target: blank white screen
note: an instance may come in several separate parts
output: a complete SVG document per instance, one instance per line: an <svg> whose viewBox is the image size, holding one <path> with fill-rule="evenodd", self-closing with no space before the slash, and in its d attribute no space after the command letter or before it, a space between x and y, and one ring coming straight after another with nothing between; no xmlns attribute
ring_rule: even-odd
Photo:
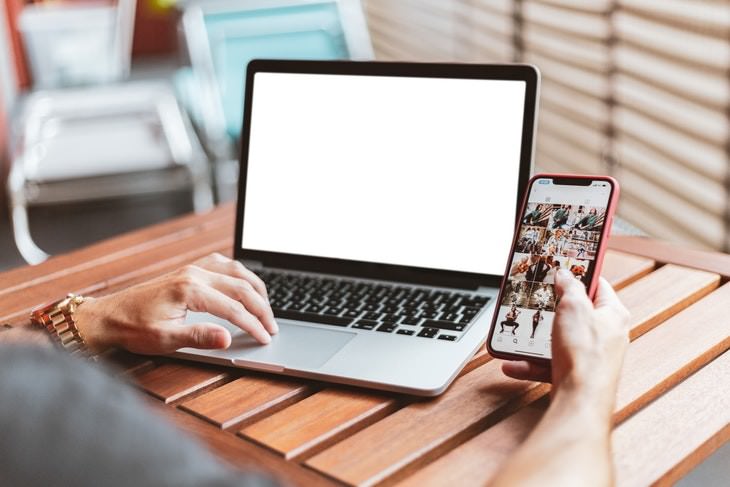
<svg viewBox="0 0 730 487"><path fill-rule="evenodd" d="M272 73L255 74L242 243L244 249L499 275L503 274L514 229L526 84L521 81Z"/></svg>

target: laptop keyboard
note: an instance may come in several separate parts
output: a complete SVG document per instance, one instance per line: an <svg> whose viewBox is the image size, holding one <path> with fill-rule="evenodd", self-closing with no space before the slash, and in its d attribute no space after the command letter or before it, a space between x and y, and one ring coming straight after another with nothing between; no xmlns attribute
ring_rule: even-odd
<svg viewBox="0 0 730 487"><path fill-rule="evenodd" d="M448 341L455 341L488 303L490 298L480 295L406 286L397 286L276 271L266 270L257 273L266 282L274 317L341 327Z"/></svg>

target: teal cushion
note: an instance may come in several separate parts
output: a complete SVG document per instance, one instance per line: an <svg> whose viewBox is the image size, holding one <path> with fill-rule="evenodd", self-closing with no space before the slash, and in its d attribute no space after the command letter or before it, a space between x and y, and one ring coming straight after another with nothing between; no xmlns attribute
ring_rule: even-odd
<svg viewBox="0 0 730 487"><path fill-rule="evenodd" d="M349 57L336 3L323 3L318 4L245 11L230 12L206 15L205 21L220 89L228 134L234 139L239 137L242 121L246 66L250 60L258 58L283 59L345 59Z"/></svg>

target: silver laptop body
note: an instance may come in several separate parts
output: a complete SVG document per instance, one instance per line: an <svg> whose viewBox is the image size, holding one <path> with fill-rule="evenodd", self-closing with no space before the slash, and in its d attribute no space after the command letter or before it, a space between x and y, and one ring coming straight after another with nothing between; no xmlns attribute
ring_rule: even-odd
<svg viewBox="0 0 730 487"><path fill-rule="evenodd" d="M182 348L174 355L192 360L425 396L440 395L486 339L500 281L506 265L518 204L531 170L539 79L537 68L525 65L474 65L356 62L254 60L249 64L247 73L234 256L265 279L280 330L269 345L262 346L233 325L206 313L188 313L187 322L215 322L227 327L234 336L230 349L213 351Z"/></svg>

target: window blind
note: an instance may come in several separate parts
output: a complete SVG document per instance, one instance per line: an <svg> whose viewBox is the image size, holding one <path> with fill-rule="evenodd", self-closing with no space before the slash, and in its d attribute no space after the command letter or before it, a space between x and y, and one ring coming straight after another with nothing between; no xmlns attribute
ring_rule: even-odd
<svg viewBox="0 0 730 487"><path fill-rule="evenodd" d="M618 214L655 237L675 240L701 247L730 250L728 154L730 150L730 3L722 0L488 0L364 0L377 57L388 60L489 62L523 61L537 64L543 76L535 163L539 170L613 174L621 181L623 191Z"/></svg>

